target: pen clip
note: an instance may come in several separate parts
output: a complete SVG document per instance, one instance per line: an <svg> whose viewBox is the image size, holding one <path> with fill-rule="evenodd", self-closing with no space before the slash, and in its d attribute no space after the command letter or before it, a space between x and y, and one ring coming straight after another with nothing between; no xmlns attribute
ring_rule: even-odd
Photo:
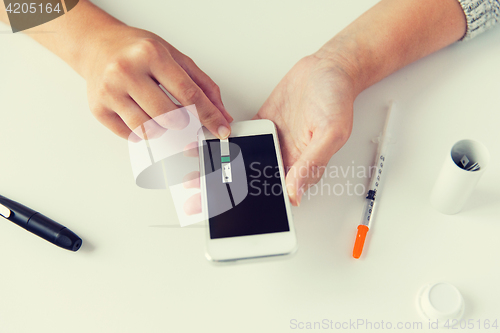
<svg viewBox="0 0 500 333"><path fill-rule="evenodd" d="M1 204L0 205L0 215L3 217L8 219L10 217L11 213L10 209Z"/></svg>

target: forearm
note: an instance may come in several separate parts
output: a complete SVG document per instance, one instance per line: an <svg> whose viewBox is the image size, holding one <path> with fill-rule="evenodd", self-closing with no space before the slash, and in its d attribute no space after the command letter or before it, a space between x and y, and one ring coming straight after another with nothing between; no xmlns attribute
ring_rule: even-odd
<svg viewBox="0 0 500 333"><path fill-rule="evenodd" d="M96 47L96 43L101 42L105 32L115 27L125 26L124 24L111 16L86 0L80 0L78 4L69 12L53 20L24 31L31 37L61 58L66 62L81 75L84 76L85 68L85 64L91 57L95 57ZM0 20L6 23L8 22L4 6L0 14Z"/></svg>
<svg viewBox="0 0 500 333"><path fill-rule="evenodd" d="M347 27L321 48L316 54L321 57L333 58L340 63L343 68L352 79L356 95L368 87L401 68L425 56L451 44L463 37L466 30L466 21L464 13L458 1L454 0L382 0Z"/></svg>

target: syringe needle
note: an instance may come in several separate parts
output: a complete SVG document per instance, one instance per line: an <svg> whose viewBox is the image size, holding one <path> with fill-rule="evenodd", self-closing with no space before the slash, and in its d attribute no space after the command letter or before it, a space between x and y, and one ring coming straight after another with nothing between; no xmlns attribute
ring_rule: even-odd
<svg viewBox="0 0 500 333"><path fill-rule="evenodd" d="M357 259L361 256L363 249L367 233L369 230L373 219L375 207L375 197L379 194L379 190L381 183L383 170L386 163L386 157L387 149L390 137L390 131L392 126L394 115L393 117L394 103L392 103L387 114L384 129L381 137L379 141L379 145L377 150L376 163L375 161L376 172L372 174L369 189L367 194L361 222L357 229L357 233L353 251L353 257Z"/></svg>

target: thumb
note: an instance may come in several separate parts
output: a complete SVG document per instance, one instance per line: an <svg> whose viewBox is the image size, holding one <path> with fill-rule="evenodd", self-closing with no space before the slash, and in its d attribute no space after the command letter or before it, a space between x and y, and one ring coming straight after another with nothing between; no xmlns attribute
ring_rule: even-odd
<svg viewBox="0 0 500 333"><path fill-rule="evenodd" d="M312 186L320 180L332 155L338 151L342 147L346 140L342 139L333 133L323 132L315 132L310 142L302 152L299 158L292 166L289 170L286 177L286 185L291 203L295 206L299 206L303 194Z"/></svg>

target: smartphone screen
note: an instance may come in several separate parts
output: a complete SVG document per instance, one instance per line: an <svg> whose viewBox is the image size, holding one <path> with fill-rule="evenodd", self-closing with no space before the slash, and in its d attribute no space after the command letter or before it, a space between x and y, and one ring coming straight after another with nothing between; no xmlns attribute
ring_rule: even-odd
<svg viewBox="0 0 500 333"><path fill-rule="evenodd" d="M203 141L203 147L204 163L210 238L213 239L273 233L290 231L281 181L273 135L269 134L257 135L229 138L232 175L232 183L222 183L221 156L220 143L218 139ZM223 205L229 207L218 213ZM210 173L214 177L209 177Z"/></svg>

